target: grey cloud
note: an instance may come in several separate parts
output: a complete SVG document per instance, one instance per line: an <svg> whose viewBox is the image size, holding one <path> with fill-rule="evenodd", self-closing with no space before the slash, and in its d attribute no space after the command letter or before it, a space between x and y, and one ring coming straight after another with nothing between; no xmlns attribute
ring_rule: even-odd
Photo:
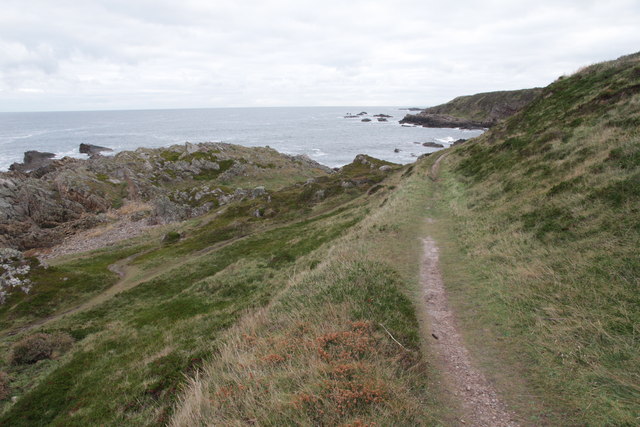
<svg viewBox="0 0 640 427"><path fill-rule="evenodd" d="M464 93L544 85L584 64L614 58L638 49L640 33L636 30L640 9L633 1L556 1L522 2L490 0L482 2L460 1L455 3L403 0L388 2L326 0L320 4L302 1L146 0L31 1L27 3L8 0L0 17L0 110L249 106L253 105L434 104Z"/></svg>

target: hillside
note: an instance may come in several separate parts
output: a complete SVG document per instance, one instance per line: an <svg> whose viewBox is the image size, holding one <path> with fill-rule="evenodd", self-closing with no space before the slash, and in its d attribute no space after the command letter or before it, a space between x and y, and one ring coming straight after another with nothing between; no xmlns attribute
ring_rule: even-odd
<svg viewBox="0 0 640 427"><path fill-rule="evenodd" d="M465 394L454 394L435 347L450 337L435 334L426 311L430 301L422 288L425 257L423 242L431 243L454 316L465 349L519 425L637 425L640 414L640 256L640 53L586 68L547 87L521 111L500 122L479 137L402 167L362 155L336 172L287 167L300 162L282 156L282 170L250 158L260 176L234 175L231 187L265 188L249 195L214 203L201 215L157 226L138 236L92 252L56 257L47 265L7 250L0 251L2 269L11 264L14 277L30 279L28 294L14 286L0 309L0 424L16 426L157 425L472 425ZM178 187L165 190L184 192L201 185L220 186L217 173L197 181L187 173ZM177 161L187 149L176 147L164 161ZM462 378L462 386L473 395L473 381ZM96 228L108 234L112 223Z"/></svg>
<svg viewBox="0 0 640 427"><path fill-rule="evenodd" d="M229 343L210 363L203 377L193 382L183 397L172 425L231 424L246 417L267 424L434 424L457 425L469 419L462 409L461 396L450 398L429 342L437 337L422 323L422 353L429 355L430 369L420 374L426 393L421 412L410 395L396 382L369 345L371 338L344 319L372 321L378 314L369 305L373 301L388 308L388 299L377 300L380 291L374 290L387 270L402 280L395 286L414 299L414 309L419 317L424 303L417 289L421 236L432 236L440 247L444 280L474 360L498 388L500 397L515 411L519 425L635 425L640 415L639 307L640 187L639 182L640 54L593 66L551 84L525 109L478 138L435 157L424 158L404 171L392 195L335 245L315 271L293 279L288 288L267 311L247 318L230 332ZM402 373L402 382L416 385L417 364ZM408 335L399 333L399 341L413 351ZM304 343L317 343L321 348L307 350ZM390 409L401 402L401 414ZM337 352L322 356L327 348ZM370 298L357 295L363 289ZM381 334L385 331L367 323ZM397 328L390 331L398 339Z"/></svg>
<svg viewBox="0 0 640 427"><path fill-rule="evenodd" d="M290 283L321 268L334 250L334 241L359 225L373 208L385 202L398 179L398 166L362 155L338 171L249 197L230 201L193 220L166 225L134 239L81 256L70 255L40 266L34 258L21 261L10 253L7 261L29 266L30 290L27 294L15 288L0 307L1 349L0 397L3 410L1 425L156 425L168 422L181 387L214 355L222 351L229 342L226 331L249 313L258 312L280 294L287 295L295 306L298 297L286 291ZM329 328L319 336L348 329L358 339L386 352L373 354L373 360L403 395L393 397L393 401L403 398L418 408L419 393L402 380L408 367L418 368L416 322L408 299L398 290L399 277L392 271L361 258L356 271L333 271L348 280L353 273L373 278L365 293L355 288L351 297L338 283L313 297L319 289L305 291L302 298L316 298L319 305L355 298L354 307L362 308L362 300L379 294L384 303L331 325L331 319L292 323L291 334L302 333L304 325ZM414 349L414 359L396 360L399 351L375 326L379 321ZM279 365L280 357L268 352L259 356L266 367ZM283 179L282 175L261 181L269 189ZM414 413L406 416L395 410L386 417L422 418ZM342 317L343 302L333 316ZM370 403L377 402L374 388ZM315 313L324 317L327 310Z"/></svg>
<svg viewBox="0 0 640 427"><path fill-rule="evenodd" d="M640 416L640 345L638 329L640 322L640 145L640 53L591 66L571 76L558 79L521 112L464 146L455 148L443 162L440 189L442 215L452 215L450 237L458 246L458 253L449 252L448 282L460 304L471 339L486 357L485 362L499 377L505 366L520 365L531 388L561 415L561 424L582 425L636 425ZM491 350L481 344L482 339L496 344Z"/></svg>
<svg viewBox="0 0 640 427"><path fill-rule="evenodd" d="M490 92L458 97L444 104L428 108L415 115L409 114L402 119L401 123L409 123L427 127L456 127L474 129L488 128L518 112L539 95L543 89L538 88L517 90Z"/></svg>

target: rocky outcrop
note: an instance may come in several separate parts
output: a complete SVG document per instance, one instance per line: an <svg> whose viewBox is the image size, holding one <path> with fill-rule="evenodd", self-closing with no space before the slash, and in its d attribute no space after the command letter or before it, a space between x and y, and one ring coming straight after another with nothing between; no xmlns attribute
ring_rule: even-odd
<svg viewBox="0 0 640 427"><path fill-rule="evenodd" d="M429 141L430 142L425 142L421 144L425 147L436 148L442 148L445 146L442 144L433 142Z"/></svg>
<svg viewBox="0 0 640 427"><path fill-rule="evenodd" d="M163 223L185 219L203 214L214 208L242 198L269 197L263 186L248 190L229 188L229 183L251 177L258 179L262 174L271 175L278 169L284 174L315 176L325 175L334 172L305 156L287 156L268 148L259 147L251 148L219 143L188 144L159 149L141 149L119 153L111 157L93 156L85 160L67 158L56 160L46 153L40 156L30 153L25 156L25 163L9 172L0 173L0 247L9 247L22 250L50 247L77 231L92 227L107 220L105 213L116 210L129 203L148 202L154 207L147 214L149 223Z"/></svg>
<svg viewBox="0 0 640 427"><path fill-rule="evenodd" d="M424 113L421 113L417 115L408 115L399 122L402 123L409 123L425 127L434 128L449 128L472 129L484 129L489 127L495 123L491 122L485 122L465 119L448 115Z"/></svg>

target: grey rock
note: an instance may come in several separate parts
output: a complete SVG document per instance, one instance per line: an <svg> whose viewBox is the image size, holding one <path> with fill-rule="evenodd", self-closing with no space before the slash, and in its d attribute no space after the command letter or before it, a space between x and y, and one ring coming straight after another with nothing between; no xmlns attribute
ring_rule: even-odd
<svg viewBox="0 0 640 427"><path fill-rule="evenodd" d="M432 114L424 112L416 115L408 114L400 121L401 124L408 123L431 128L450 128L473 129L484 129L489 127L496 123L490 122L486 122L464 119L444 114Z"/></svg>
<svg viewBox="0 0 640 427"><path fill-rule="evenodd" d="M214 162L204 159L194 159L192 163L195 166L201 169L208 170L220 170L220 166L218 163Z"/></svg>
<svg viewBox="0 0 640 427"><path fill-rule="evenodd" d="M444 146L443 144L432 142L428 141L430 142L424 142L422 145L425 147L438 148L443 148Z"/></svg>
<svg viewBox="0 0 640 427"><path fill-rule="evenodd" d="M97 146L97 145L81 143L79 147L79 152L84 154L88 154L91 157L98 155L102 152L111 152L114 150L112 149L107 147Z"/></svg>
<svg viewBox="0 0 640 427"><path fill-rule="evenodd" d="M199 149L198 145L187 142L185 142L185 150L187 154L192 154L198 151L199 151Z"/></svg>
<svg viewBox="0 0 640 427"><path fill-rule="evenodd" d="M248 191L241 188L237 188L234 192L234 197L240 199L247 197L249 193L248 192Z"/></svg>
<svg viewBox="0 0 640 427"><path fill-rule="evenodd" d="M259 187L248 190L240 189L229 194L214 186L229 180L256 172L254 164L272 156L278 156L277 164L305 173L309 171L333 173L330 169L304 156L287 156L257 148L255 153L250 149L215 143L188 144L158 149L143 148L118 153L113 156L99 156L88 159L52 159L53 153L28 152L24 158L29 165L18 164L20 171L0 172L0 245L21 249L40 248L56 245L65 237L104 221L98 215L131 200L151 202L152 209L135 217L136 222L147 217L149 223L162 223L180 220L205 213L217 206L251 197L264 197L267 204L270 197L266 189ZM195 152L212 153L221 161L233 160L233 166L213 179L218 182L210 186L198 185L203 181L196 181L193 176L208 170L221 170L221 163L208 156L179 156ZM177 153L175 161L167 161L166 151ZM236 159L246 154L245 163ZM180 182L188 180L188 186Z"/></svg>
<svg viewBox="0 0 640 427"><path fill-rule="evenodd" d="M14 163L9 167L9 171L29 172L46 166L51 163L52 159L56 156L54 153L43 152L33 151L25 151L24 156L23 163Z"/></svg>
<svg viewBox="0 0 640 427"><path fill-rule="evenodd" d="M159 222L173 222L185 219L190 217L190 208L173 203L167 196L162 196L154 200L153 205L153 215L161 221Z"/></svg>

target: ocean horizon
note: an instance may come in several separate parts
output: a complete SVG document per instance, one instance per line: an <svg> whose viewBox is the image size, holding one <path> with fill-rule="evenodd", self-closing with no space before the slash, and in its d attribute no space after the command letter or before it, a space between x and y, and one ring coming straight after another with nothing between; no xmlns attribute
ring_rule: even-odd
<svg viewBox="0 0 640 427"><path fill-rule="evenodd" d="M439 149L423 146L424 141L440 143L446 147L456 140L462 138L467 139L481 134L482 130L443 129L403 126L398 123L409 111L400 107L347 106L343 107L244 107L177 109L33 112L0 112L0 170L6 170L13 162L21 162L25 151L33 150L55 153L57 158L66 157L87 158L79 152L79 144L84 143L108 147L114 150L112 154L141 147L155 148L190 142L222 142L248 146L269 146L285 154L296 155L303 154L324 165L338 167L351 162L357 154L367 154L381 159L404 164L412 162L418 156ZM380 114L391 116L385 121L379 121L373 116ZM356 115L363 112L368 113L357 118L345 118L346 115ZM370 118L371 122L361 122L362 118Z"/></svg>

